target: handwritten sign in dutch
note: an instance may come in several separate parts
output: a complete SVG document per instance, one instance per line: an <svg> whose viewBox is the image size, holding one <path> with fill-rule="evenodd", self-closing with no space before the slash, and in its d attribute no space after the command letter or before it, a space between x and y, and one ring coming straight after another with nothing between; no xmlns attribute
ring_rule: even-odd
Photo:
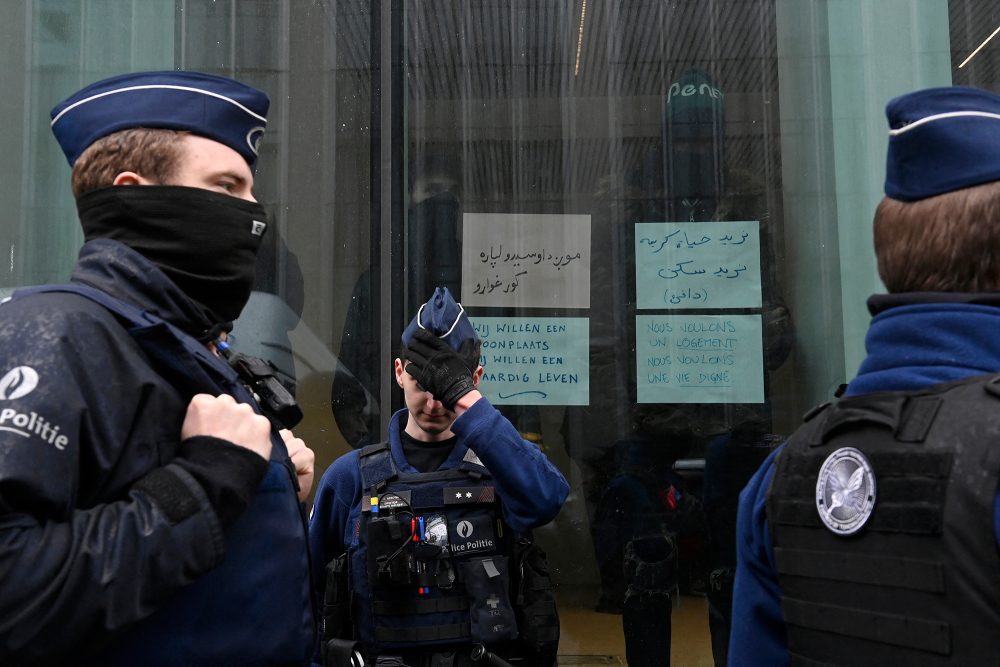
<svg viewBox="0 0 1000 667"><path fill-rule="evenodd" d="M588 308L590 303L590 215L465 213L463 217L463 260L462 303L466 306L503 306L527 308Z"/></svg>
<svg viewBox="0 0 1000 667"><path fill-rule="evenodd" d="M522 405L585 405L589 403L589 320L585 318L474 317L471 321L482 341L481 364L485 370L479 389L493 404Z"/></svg>
<svg viewBox="0 0 1000 667"><path fill-rule="evenodd" d="M761 315L661 315L663 316L636 316L637 397L639 403L762 403L764 399Z"/></svg>
<svg viewBox="0 0 1000 667"><path fill-rule="evenodd" d="M636 223L635 229L636 298L638 309L703 309L760 308L761 301L759 221L722 222L722 221L677 223Z"/></svg>

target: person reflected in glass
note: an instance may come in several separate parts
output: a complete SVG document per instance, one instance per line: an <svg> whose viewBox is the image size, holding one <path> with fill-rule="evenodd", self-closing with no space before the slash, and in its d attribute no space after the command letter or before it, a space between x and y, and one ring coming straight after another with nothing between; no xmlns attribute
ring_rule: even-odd
<svg viewBox="0 0 1000 667"><path fill-rule="evenodd" d="M795 337L791 318L781 295L773 253L768 211L760 208L765 186L755 175L739 172L729 166L726 153L725 94L707 72L693 67L683 72L669 87L665 99L661 146L646 159L633 179L627 207L636 222L704 222L734 220L760 221L762 307L758 311L762 320L764 403L755 404L733 403L677 403L645 406L661 425L670 425L660 434L662 442L687 442L688 456L705 459L701 493L705 520L704 541L681 552L681 571L692 579L683 583L684 590L707 595L714 663L725 665L732 617L731 604L735 564L735 518L739 491L778 440L771 432L771 406L768 396L768 374L779 367L789 355ZM631 237L625 247L635 247ZM718 315L718 309L703 314Z"/></svg>
<svg viewBox="0 0 1000 667"><path fill-rule="evenodd" d="M600 611L622 614L628 665L664 667L670 665L671 613L681 589L681 545L703 544L705 539L705 522L699 497L673 468L677 460L689 454L697 438L688 431L672 431L669 424L660 423L665 415L655 406L639 404L632 409L632 435L615 444L616 474L611 478L598 504L594 530L595 548L603 586ZM700 567L698 559L692 564L690 551L684 568Z"/></svg>
<svg viewBox="0 0 1000 667"><path fill-rule="evenodd" d="M452 294L461 295L461 212L460 168L457 160L449 151L427 152L419 154L409 165L409 202L406 218L405 249L405 285L403 312L414 312L435 286L446 287ZM372 433L378 429L380 408L375 397L379 395L378 370L378 332L374 328L371 306L378 274L369 268L363 271L355 283L347 313L338 358L339 362L331 389L331 408L341 433L349 445L356 448L371 444Z"/></svg>

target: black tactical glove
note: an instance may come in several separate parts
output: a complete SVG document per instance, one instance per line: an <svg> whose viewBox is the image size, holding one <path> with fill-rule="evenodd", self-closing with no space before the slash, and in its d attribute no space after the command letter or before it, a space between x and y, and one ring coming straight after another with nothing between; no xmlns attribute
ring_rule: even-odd
<svg viewBox="0 0 1000 667"><path fill-rule="evenodd" d="M449 410L453 411L458 400L475 388L472 371L462 356L444 341L426 330L417 330L408 346L408 358L410 362L406 367L406 371L414 378L422 388L429 392Z"/></svg>

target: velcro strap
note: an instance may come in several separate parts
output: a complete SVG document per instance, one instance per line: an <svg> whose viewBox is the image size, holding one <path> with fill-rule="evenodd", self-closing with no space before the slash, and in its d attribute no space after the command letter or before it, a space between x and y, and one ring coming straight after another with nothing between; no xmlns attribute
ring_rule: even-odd
<svg viewBox="0 0 1000 667"><path fill-rule="evenodd" d="M896 439L902 442L923 442L943 402L942 398L938 396L922 396L909 399L904 407L903 423L897 428Z"/></svg>
<svg viewBox="0 0 1000 667"><path fill-rule="evenodd" d="M465 639L471 636L469 623L461 623L459 624L433 625L418 627L397 627L379 626L375 628L375 637L378 642L385 643L414 643Z"/></svg>
<svg viewBox="0 0 1000 667"><path fill-rule="evenodd" d="M198 512L199 504L193 493L172 469L166 468L157 468L136 482L133 488L150 496L167 517L173 526Z"/></svg>
<svg viewBox="0 0 1000 667"><path fill-rule="evenodd" d="M905 504L897 503L881 502L870 522L870 529L880 532L898 532L910 534L937 535L942 532L943 510L940 500L936 498L935 502Z"/></svg>
<svg viewBox="0 0 1000 667"><path fill-rule="evenodd" d="M363 484L363 488L381 490L387 481L393 479L396 475L396 470L392 460L391 453L387 445L379 444L369 446L363 449L358 460Z"/></svg>
<svg viewBox="0 0 1000 667"><path fill-rule="evenodd" d="M826 412L820 426L810 434L810 444L815 445L828 441L835 432L844 427L865 424L877 424L886 427L892 432L896 430L905 401L905 397L892 394L885 394L860 398L843 399Z"/></svg>
<svg viewBox="0 0 1000 667"><path fill-rule="evenodd" d="M949 656L951 650L950 626L945 623L927 621L905 616L872 612L839 606L812 603L786 598L782 604L785 621L789 624L859 639L882 643Z"/></svg>
<svg viewBox="0 0 1000 667"><path fill-rule="evenodd" d="M382 451L388 451L390 448L388 442L383 442L366 446L361 449L359 456L363 458L367 457Z"/></svg>
<svg viewBox="0 0 1000 667"><path fill-rule="evenodd" d="M877 584L891 587L939 593L944 592L944 569L941 563L932 561L852 554L838 554L820 551L775 547L778 574L863 584Z"/></svg>
<svg viewBox="0 0 1000 667"><path fill-rule="evenodd" d="M899 476L881 475L878 480L878 502L910 503L915 502L924 502L930 499L940 499L945 497L947 490L947 478L932 478L916 476ZM811 478L797 476L784 479L785 485L782 492L782 497L797 498L814 498L816 490L816 475Z"/></svg>
<svg viewBox="0 0 1000 667"><path fill-rule="evenodd" d="M927 452L915 447L913 451L890 452L866 451L866 455L874 469L882 474L886 471L905 471L906 476L916 476L936 478L948 478L952 465L952 454L945 452ZM786 474L808 477L814 480L822 464L831 453L827 450L786 457Z"/></svg>
<svg viewBox="0 0 1000 667"><path fill-rule="evenodd" d="M374 608L375 614L384 616L441 613L467 610L469 608L467 599L463 597L451 596L451 597L420 599L411 599L395 601L374 601Z"/></svg>
<svg viewBox="0 0 1000 667"><path fill-rule="evenodd" d="M942 532L942 506L938 503L915 503L905 504L881 502L864 530L888 533L902 533L918 535L936 535ZM822 527L814 501L802 501L795 500L778 502L774 505L773 522L779 524L813 527Z"/></svg>

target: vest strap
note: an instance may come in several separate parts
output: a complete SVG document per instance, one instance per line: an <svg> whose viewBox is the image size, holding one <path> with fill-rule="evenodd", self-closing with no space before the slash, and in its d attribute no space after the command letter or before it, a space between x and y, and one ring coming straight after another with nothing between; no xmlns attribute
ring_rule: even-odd
<svg viewBox="0 0 1000 667"><path fill-rule="evenodd" d="M867 423L879 424L895 432L899 423L906 398L891 394L872 396L865 396L863 401L851 398L843 399L824 412L823 419L815 421L816 425L809 435L810 445L815 446L821 445L830 439L836 431L846 427Z"/></svg>
<svg viewBox="0 0 1000 667"><path fill-rule="evenodd" d="M943 402L942 398L938 396L918 396L908 399L904 407L903 421L898 428L896 434L896 439L902 442L908 442L919 443L925 440Z"/></svg>
<svg viewBox="0 0 1000 667"><path fill-rule="evenodd" d="M940 503L896 503L884 502L880 504L879 511L870 521L866 529L873 532L892 533L902 533L914 535L939 535L942 531L942 514L943 508ZM822 527L813 501L788 500L774 506L770 512L773 523L807 527Z"/></svg>
<svg viewBox="0 0 1000 667"><path fill-rule="evenodd" d="M949 624L922 620L904 616L866 611L825 604L810 603L785 597L783 604L783 611L787 624L821 630L836 634L944 655L951 654L951 632Z"/></svg>
<svg viewBox="0 0 1000 667"><path fill-rule="evenodd" d="M434 625L404 628L400 627L379 626L375 627L375 637L377 641L384 643L417 643L466 639L471 636L469 623L460 623L458 624Z"/></svg>
<svg viewBox="0 0 1000 667"><path fill-rule="evenodd" d="M838 554L822 551L776 547L775 553L779 574L864 584L875 584L935 593L941 593L945 590L943 565L939 562L913 559L892 558L851 553Z"/></svg>
<svg viewBox="0 0 1000 667"><path fill-rule="evenodd" d="M40 293L71 293L88 299L101 306L127 324L127 331L146 354L158 372L176 387L182 388L192 394L219 389L228 390L229 386L242 387L237 381L237 374L227 363L210 353L206 347L171 323L149 312L93 287L79 283L67 283L32 286L16 290L12 297L17 298Z"/></svg>
<svg viewBox="0 0 1000 667"><path fill-rule="evenodd" d="M390 448L388 442L383 442L366 446L361 449L360 456L365 457L370 456L382 451L388 451Z"/></svg>
<svg viewBox="0 0 1000 667"><path fill-rule="evenodd" d="M469 609L468 601L463 597L452 596L432 599L410 599L395 601L375 601L374 608L375 614L380 616L401 615L414 615L460 611Z"/></svg>
<svg viewBox="0 0 1000 667"><path fill-rule="evenodd" d="M379 492L385 487L386 483L397 475L397 471L392 460L390 448L388 443L378 443L362 448L360 453L359 464L364 489L374 489Z"/></svg>

